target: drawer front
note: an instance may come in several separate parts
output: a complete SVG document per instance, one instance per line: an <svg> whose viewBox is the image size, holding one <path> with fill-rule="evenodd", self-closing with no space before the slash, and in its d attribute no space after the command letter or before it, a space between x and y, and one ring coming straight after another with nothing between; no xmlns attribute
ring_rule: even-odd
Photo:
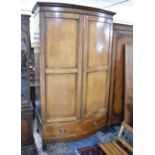
<svg viewBox="0 0 155 155"><path fill-rule="evenodd" d="M67 140L72 140L81 139L79 138L87 136L89 135L100 129L104 126L106 125L106 117L101 116L103 117L88 119L83 121L79 121L75 123L66 124L62 123L64 124L58 123L60 124L55 124L45 125L43 128L43 139L46 140L52 141Z"/></svg>

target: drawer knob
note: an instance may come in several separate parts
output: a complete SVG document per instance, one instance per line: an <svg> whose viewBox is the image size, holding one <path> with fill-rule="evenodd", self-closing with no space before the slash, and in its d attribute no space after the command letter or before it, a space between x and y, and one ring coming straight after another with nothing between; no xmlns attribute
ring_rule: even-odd
<svg viewBox="0 0 155 155"><path fill-rule="evenodd" d="M93 127L97 127L98 123L97 125L97 122L93 122Z"/></svg>
<svg viewBox="0 0 155 155"><path fill-rule="evenodd" d="M60 134L65 134L66 132L67 131L63 128L60 128L59 131Z"/></svg>

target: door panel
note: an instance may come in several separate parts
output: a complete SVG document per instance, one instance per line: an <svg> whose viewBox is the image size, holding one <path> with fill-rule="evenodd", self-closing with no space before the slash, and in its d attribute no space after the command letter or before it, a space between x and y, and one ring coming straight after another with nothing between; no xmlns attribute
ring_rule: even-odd
<svg viewBox="0 0 155 155"><path fill-rule="evenodd" d="M106 81L106 72L102 71L100 72L92 72L88 73L87 80L87 88L86 92L87 90L86 96L87 94L86 99L86 115L88 116L93 114L100 110L100 111L104 111L106 107L105 102L105 97Z"/></svg>
<svg viewBox="0 0 155 155"><path fill-rule="evenodd" d="M46 98L47 102L47 113L48 117L62 117L75 115L77 102L76 100L77 96L76 94L77 94L76 78L75 74L52 74L54 75L50 75L46 76L46 86L47 90L46 94L47 94Z"/></svg>
<svg viewBox="0 0 155 155"><path fill-rule="evenodd" d="M78 50L77 52L78 40L78 23L76 19L70 19L64 18L66 19L60 18L47 18L46 21L46 30L47 28L46 35L47 41L46 46L46 65L48 68L51 67L76 67L77 65L77 61L76 57Z"/></svg>
<svg viewBox="0 0 155 155"><path fill-rule="evenodd" d="M46 39L45 46L45 58L46 60L44 72L45 74L45 89L46 93L45 100L45 106L46 122L50 123L53 122L59 122L74 121L80 118L81 93L81 86L82 64L82 28L83 16L75 14L69 13L58 13L45 13L45 41Z"/></svg>
<svg viewBox="0 0 155 155"><path fill-rule="evenodd" d="M90 19L88 25L88 54L89 52L88 59L88 65L89 67L93 66L97 66L108 65L108 57L109 41L109 37L110 33L109 24L104 22L96 21Z"/></svg>
<svg viewBox="0 0 155 155"><path fill-rule="evenodd" d="M84 55L83 62L84 62L83 66L84 70L83 75L83 90L82 95L83 108L82 117L90 117L94 115L106 115L107 109L108 99L109 77L109 69L110 71L109 65L110 61L109 60L110 56L109 47L111 28L111 26L104 18L100 17L89 16L85 16L85 30L84 51Z"/></svg>

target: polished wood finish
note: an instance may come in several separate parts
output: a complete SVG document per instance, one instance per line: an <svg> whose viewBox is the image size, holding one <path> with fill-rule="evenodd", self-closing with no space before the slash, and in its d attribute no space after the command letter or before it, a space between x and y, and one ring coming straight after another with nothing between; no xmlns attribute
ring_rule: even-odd
<svg viewBox="0 0 155 155"><path fill-rule="evenodd" d="M98 116L98 117L96 116L95 118L91 118L86 120L87 119L81 120L80 120L72 122L65 123L47 124L43 127L44 133L44 137L47 141L52 139L52 141L63 140L75 140L80 139L91 134L95 132L104 126L102 125L106 123L106 117L102 117ZM57 122L59 122L58 120Z"/></svg>
<svg viewBox="0 0 155 155"><path fill-rule="evenodd" d="M103 13L101 15L103 16L109 17L111 18L114 14L115 16L115 13L110 11L108 11L101 9L85 6L77 5L73 4L59 3L43 2L37 2L33 8L32 11L32 13L37 13L38 11L43 12L48 11L46 12L51 11L58 11L63 12L63 10L66 12L70 12L83 13L85 10L86 14L88 12L90 14L95 14L99 15L101 14L99 13Z"/></svg>
<svg viewBox="0 0 155 155"><path fill-rule="evenodd" d="M79 36L79 32L78 32L80 27L79 26L81 21L79 20L80 18L78 15L74 14L61 13L58 17L56 13L49 14L49 13L44 15L49 18L46 18L46 41L46 64L45 64L47 68L76 68L77 66L77 62L76 62L78 54L78 48ZM63 58L66 57L66 59Z"/></svg>
<svg viewBox="0 0 155 155"><path fill-rule="evenodd" d="M47 107L46 105L47 122L58 122L63 121L61 122L67 121L76 120L79 114L77 97L76 82L76 75L74 74L57 74L55 75L47 75L46 78L46 99Z"/></svg>
<svg viewBox="0 0 155 155"><path fill-rule="evenodd" d="M46 38L45 37L46 42L42 43L46 47L45 54L43 60L41 56L41 63L46 67L42 69L41 72L45 79L45 84L43 86L46 92L45 96L41 96L42 98L42 103L45 103L43 115L46 115L46 122L55 122L74 121L80 118L80 113L81 88L81 66L82 68L81 60L82 52L81 54L82 48L82 16L75 14L61 13L55 12L53 13L45 12L44 15L46 17L41 19L47 24L42 26L44 27ZM42 90L41 94L45 93ZM45 52L41 50L42 53Z"/></svg>
<svg viewBox="0 0 155 155"><path fill-rule="evenodd" d="M124 111L124 121L128 124L132 126L133 126L133 45L131 44L126 44L124 48L125 48L125 95L124 99L125 104Z"/></svg>
<svg viewBox="0 0 155 155"><path fill-rule="evenodd" d="M107 106L108 102L107 101L108 95L109 79L110 67L111 53L109 48L111 31L110 27L112 28L110 23L107 19L100 17L90 16L86 16L85 25L85 38L84 42L83 73L83 89L82 94L83 104L82 102L83 108L83 114L82 112L83 117L87 117L95 115L99 113L100 113L104 116L108 115L107 114Z"/></svg>
<svg viewBox="0 0 155 155"><path fill-rule="evenodd" d="M109 103L108 118L108 125L120 124L123 119L124 121L124 113L125 99L124 101L125 95L125 84L126 86L125 77L125 50L124 46L130 43L131 45L133 41L133 27L129 25L119 24L114 24L113 27L113 37L112 56L111 74L110 87ZM129 55L133 53L128 52L128 56ZM128 67L132 68L129 66L128 66ZM132 94L132 92L129 93Z"/></svg>
<svg viewBox="0 0 155 155"><path fill-rule="evenodd" d="M92 134L106 125L108 108L109 80L110 75L111 59L112 24L112 15L115 13L97 9L64 4L52 3L37 3L33 10L35 14L36 28L35 33L36 37L35 48L35 64L37 69L36 74L36 84L38 81L40 88L40 92L36 98L38 105L37 109L38 121L38 127L42 136L44 143L51 141L66 140L75 140Z"/></svg>

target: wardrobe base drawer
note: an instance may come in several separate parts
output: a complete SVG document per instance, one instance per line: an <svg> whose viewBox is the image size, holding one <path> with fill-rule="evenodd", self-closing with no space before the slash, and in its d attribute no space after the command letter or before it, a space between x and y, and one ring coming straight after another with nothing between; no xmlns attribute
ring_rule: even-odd
<svg viewBox="0 0 155 155"><path fill-rule="evenodd" d="M106 116L101 116L97 118L93 118L81 121L78 121L70 123L67 122L66 124L64 123L52 123L48 125L47 124L43 126L42 130L43 136L43 140L46 141L57 141L61 140L65 141L70 140L77 140L85 137L90 135L100 129L106 125Z"/></svg>

